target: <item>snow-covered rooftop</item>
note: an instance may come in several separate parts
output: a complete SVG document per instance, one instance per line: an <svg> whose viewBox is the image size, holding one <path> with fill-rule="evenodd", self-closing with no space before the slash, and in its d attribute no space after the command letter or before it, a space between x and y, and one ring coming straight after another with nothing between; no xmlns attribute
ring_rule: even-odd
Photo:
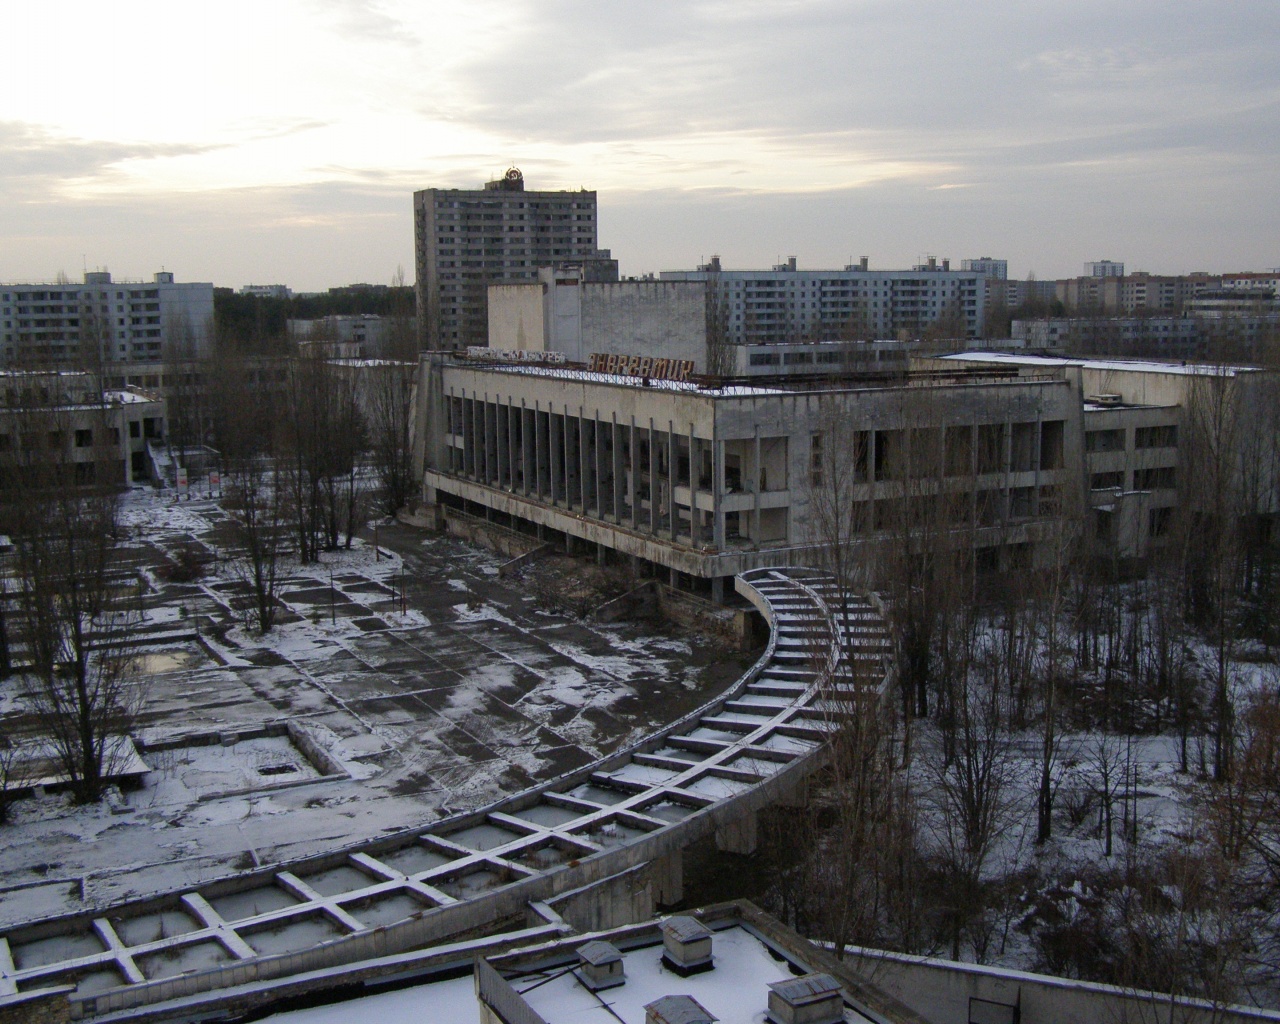
<svg viewBox="0 0 1280 1024"><path fill-rule="evenodd" d="M467 364L469 368L487 371L546 377L576 382L601 384L706 395L712 397L746 397L766 395L781 395L791 393L782 389L743 385L708 386L692 381L679 381L650 377L648 385L642 383L643 378L627 375L605 373L567 368L509 364Z"/></svg>
<svg viewBox="0 0 1280 1024"><path fill-rule="evenodd" d="M1257 367L1196 364L1142 360L1108 359L1092 359L1015 354L1008 352L979 352L951 353L940 358L953 361L1036 367L1056 367L1077 366L1092 370L1215 376L1257 372Z"/></svg>
<svg viewBox="0 0 1280 1024"><path fill-rule="evenodd" d="M715 969L684 978L662 967L662 945L646 946L623 953L626 984L596 993L583 986L572 973L558 966L521 976L507 975L507 980L548 1024L645 1024L645 1006L671 994L689 995L723 1022L762 1021L770 984L793 979L789 963L778 958L762 940L740 926L715 933ZM418 1024L423 1020L462 1021L475 1019L478 1012L472 977L468 976L344 1002L266 1017L271 1024L333 1024L356 1020L377 1020L381 1024ZM845 1021L862 1022L871 1019L847 1007Z"/></svg>

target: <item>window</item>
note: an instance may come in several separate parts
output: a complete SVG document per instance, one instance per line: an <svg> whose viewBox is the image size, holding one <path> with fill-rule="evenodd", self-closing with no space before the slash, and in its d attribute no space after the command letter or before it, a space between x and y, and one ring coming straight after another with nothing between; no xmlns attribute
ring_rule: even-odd
<svg viewBox="0 0 1280 1024"><path fill-rule="evenodd" d="M1101 430L1085 431L1085 450L1090 453L1101 452L1119 451L1124 449L1124 431L1120 429Z"/></svg>
<svg viewBox="0 0 1280 1024"><path fill-rule="evenodd" d="M1063 468L1063 457L1064 421L1048 421L1041 424L1040 454L1040 470L1050 470Z"/></svg>
<svg viewBox="0 0 1280 1024"><path fill-rule="evenodd" d="M823 467L824 463L823 446L823 434L819 432L814 432L811 438L810 479L811 486L816 488L823 486Z"/></svg>
<svg viewBox="0 0 1280 1024"><path fill-rule="evenodd" d="M1134 486L1136 490L1171 489L1176 487L1176 473L1174 467L1159 467L1136 470L1134 474Z"/></svg>
<svg viewBox="0 0 1280 1024"><path fill-rule="evenodd" d="M80 448L92 447L93 442L93 433L91 429L76 429L74 437L75 447Z"/></svg>
<svg viewBox="0 0 1280 1024"><path fill-rule="evenodd" d="M1093 474L1091 480L1091 489L1095 490L1124 488L1124 471L1112 471Z"/></svg>
<svg viewBox="0 0 1280 1024"><path fill-rule="evenodd" d="M1153 508L1148 511L1148 530L1150 538L1161 538L1168 534L1172 521L1172 508Z"/></svg>
<svg viewBox="0 0 1280 1024"><path fill-rule="evenodd" d="M141 425L139 421L131 421L129 424L129 436L134 439L141 437Z"/></svg>
<svg viewBox="0 0 1280 1024"><path fill-rule="evenodd" d="M1165 425L1135 428L1135 448L1141 449L1175 447L1177 443L1177 425Z"/></svg>

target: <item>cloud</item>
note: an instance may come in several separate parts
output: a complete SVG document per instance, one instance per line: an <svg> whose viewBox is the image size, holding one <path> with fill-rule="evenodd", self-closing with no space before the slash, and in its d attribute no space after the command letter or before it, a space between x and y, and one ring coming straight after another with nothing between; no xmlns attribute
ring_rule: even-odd
<svg viewBox="0 0 1280 1024"><path fill-rule="evenodd" d="M189 155L207 152L218 147L206 144L135 143L62 137L39 126L13 121L0 121L0 179L5 180L7 188L30 197L42 194L51 199L64 182L99 176L127 161Z"/></svg>
<svg viewBox="0 0 1280 1024"><path fill-rule="evenodd" d="M406 22L387 13L385 5L374 0L311 0L311 4L321 15L329 21L340 35L348 37L354 36L366 41L385 42L414 46L418 44L419 38Z"/></svg>

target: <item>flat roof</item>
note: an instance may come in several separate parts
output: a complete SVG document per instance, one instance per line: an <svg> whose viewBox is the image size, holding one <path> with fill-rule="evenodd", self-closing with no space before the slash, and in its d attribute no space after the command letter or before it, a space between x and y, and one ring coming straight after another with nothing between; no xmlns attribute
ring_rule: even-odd
<svg viewBox="0 0 1280 1024"><path fill-rule="evenodd" d="M977 352L951 353L938 358L946 360L1037 367L1057 367L1078 366L1090 370L1181 374L1185 375L1232 376L1238 373L1260 372L1259 368L1246 366L1226 366L1143 360L1099 359L1021 355L1005 352Z"/></svg>
<svg viewBox="0 0 1280 1024"><path fill-rule="evenodd" d="M602 384L643 389L642 378L630 375L612 374L570 368L500 363L458 362L451 365L479 370L549 378L584 383ZM783 395L793 393L784 389L735 384L712 386L693 381L677 381L649 376L648 389L706 395L712 397L745 397L767 395Z"/></svg>

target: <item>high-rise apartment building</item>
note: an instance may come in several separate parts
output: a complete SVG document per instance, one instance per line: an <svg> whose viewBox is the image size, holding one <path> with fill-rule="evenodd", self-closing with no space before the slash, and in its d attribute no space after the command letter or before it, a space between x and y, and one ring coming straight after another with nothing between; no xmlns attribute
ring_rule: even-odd
<svg viewBox="0 0 1280 1024"><path fill-rule="evenodd" d="M1125 273L1125 266L1123 262L1107 260L1085 262L1084 267L1084 276L1098 278L1123 277Z"/></svg>
<svg viewBox="0 0 1280 1024"><path fill-rule="evenodd" d="M86 272L82 285L64 281L54 284L0 284L0 365L11 367L74 367L88 370L115 363L153 363L165 358L170 344L179 345L185 359L210 355L213 336L213 283L176 283L171 272L157 272L151 282L113 282L110 272Z"/></svg>
<svg viewBox="0 0 1280 1024"><path fill-rule="evenodd" d="M428 349L454 349L487 344L487 289L490 284L536 281L538 268L568 262L603 263L605 276L616 280L617 271L608 254L597 250L597 194L593 191L525 191L522 173L513 167L503 178L487 183L483 190L429 189L414 192L416 260L415 288L421 344Z"/></svg>

